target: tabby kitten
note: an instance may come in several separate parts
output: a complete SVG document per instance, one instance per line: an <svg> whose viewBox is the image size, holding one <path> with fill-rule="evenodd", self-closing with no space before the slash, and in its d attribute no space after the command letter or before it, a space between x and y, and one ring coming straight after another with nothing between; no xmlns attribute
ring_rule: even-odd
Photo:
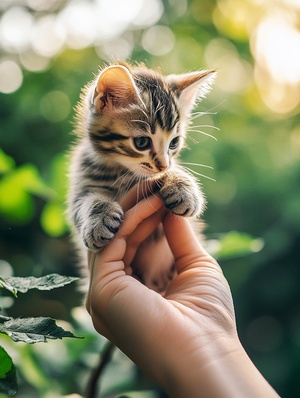
<svg viewBox="0 0 300 398"><path fill-rule="evenodd" d="M207 94L215 76L215 71L201 71L179 75L164 76L143 66L130 66L124 63L110 65L101 71L96 79L83 90L82 98L77 110L79 141L74 149L70 175L71 181L69 196L69 213L77 236L84 246L92 251L100 251L114 236L123 221L123 211L118 202L130 188L144 180L157 181L159 193L167 208L177 215L191 217L202 214L204 207L204 197L195 179L176 163L176 158L183 146L191 112L196 102Z"/></svg>

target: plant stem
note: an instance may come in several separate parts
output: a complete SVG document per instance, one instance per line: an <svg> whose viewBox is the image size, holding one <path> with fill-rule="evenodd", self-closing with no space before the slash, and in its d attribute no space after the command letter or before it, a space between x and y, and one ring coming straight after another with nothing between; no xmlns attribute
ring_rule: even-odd
<svg viewBox="0 0 300 398"><path fill-rule="evenodd" d="M99 382L105 368L108 364L109 363L113 353L115 347L112 343L108 341L100 355L100 359L98 364L96 368L93 370L87 385L86 396L86 398L95 398L97 397L97 393L99 386Z"/></svg>

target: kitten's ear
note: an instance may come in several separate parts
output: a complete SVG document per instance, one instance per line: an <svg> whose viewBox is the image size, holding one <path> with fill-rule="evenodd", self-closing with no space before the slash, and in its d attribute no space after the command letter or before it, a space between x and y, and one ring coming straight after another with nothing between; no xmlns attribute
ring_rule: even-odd
<svg viewBox="0 0 300 398"><path fill-rule="evenodd" d="M196 103L208 94L211 88L211 86L216 76L216 72L212 70L205 70L203 71L193 72L185 74L175 75L171 75L167 76L167 82L171 90L179 99L180 107L182 111L185 116L189 114Z"/></svg>
<svg viewBox="0 0 300 398"><path fill-rule="evenodd" d="M98 111L106 107L106 106L111 109L115 107L124 107L138 99L139 95L137 88L129 71L127 68L121 65L114 65L108 67L101 72L97 80L92 99L92 102Z"/></svg>

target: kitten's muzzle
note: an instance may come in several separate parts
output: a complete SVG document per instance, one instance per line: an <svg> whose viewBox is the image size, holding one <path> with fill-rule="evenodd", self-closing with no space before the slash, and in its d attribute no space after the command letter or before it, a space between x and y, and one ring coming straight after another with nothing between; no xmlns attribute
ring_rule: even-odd
<svg viewBox="0 0 300 398"><path fill-rule="evenodd" d="M146 170L152 173L155 173L165 171L168 167L169 166L161 163L157 163L155 164L155 168L149 163L145 162L141 162L143 163L140 163L141 167ZM155 169L156 167L156 171Z"/></svg>

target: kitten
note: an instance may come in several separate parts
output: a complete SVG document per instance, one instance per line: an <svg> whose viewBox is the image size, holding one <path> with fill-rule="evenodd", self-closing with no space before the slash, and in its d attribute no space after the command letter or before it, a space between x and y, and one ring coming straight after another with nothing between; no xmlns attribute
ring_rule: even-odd
<svg viewBox="0 0 300 398"><path fill-rule="evenodd" d="M176 158L184 145L186 131L194 105L207 94L215 75L215 71L201 71L178 75L164 76L143 66L130 66L124 63L117 63L104 68L95 80L84 89L77 113L79 141L74 149L70 175L71 183L69 194L69 213L76 235L79 239L82 250L100 251L115 235L123 221L123 211L118 202L130 188L144 180L157 181L157 187L166 207L177 215L191 217L202 214L205 206L204 196L195 179L176 163ZM145 258L139 252L137 258L145 263L134 269L135 274L150 287L162 291L171 274L163 268L161 280L157 281L152 275L155 271L150 269ZM160 244L167 246L164 242L164 238L160 232ZM166 253L168 261L172 263L171 253ZM168 264L169 271L172 264Z"/></svg>

